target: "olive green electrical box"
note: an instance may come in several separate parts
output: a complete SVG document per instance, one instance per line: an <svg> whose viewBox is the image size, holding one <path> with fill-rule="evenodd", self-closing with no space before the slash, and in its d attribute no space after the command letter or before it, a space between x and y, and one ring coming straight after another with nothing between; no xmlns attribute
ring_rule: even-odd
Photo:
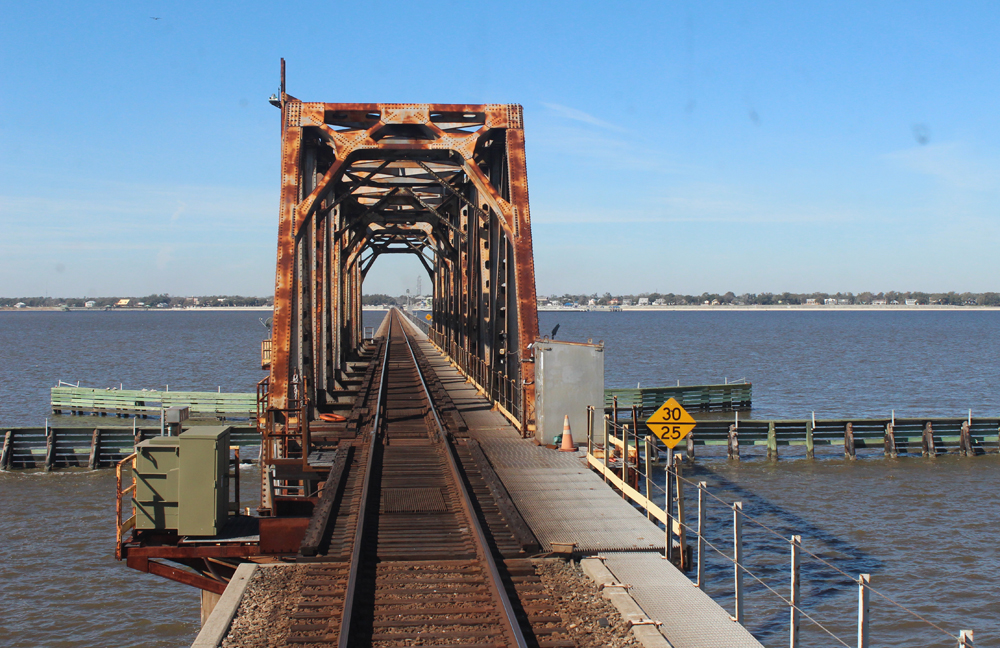
<svg viewBox="0 0 1000 648"><path fill-rule="evenodd" d="M229 439L231 427L202 427L184 432L177 437L156 437L140 443L137 448L136 471L137 486L136 499L136 529L176 530L180 536L214 536L219 534L228 517L229 481Z"/></svg>
<svg viewBox="0 0 1000 648"><path fill-rule="evenodd" d="M169 529L177 529L178 523L179 442L178 437L156 437L141 442L136 449L137 456L135 466L136 488L134 503L136 514L136 528L142 530Z"/></svg>

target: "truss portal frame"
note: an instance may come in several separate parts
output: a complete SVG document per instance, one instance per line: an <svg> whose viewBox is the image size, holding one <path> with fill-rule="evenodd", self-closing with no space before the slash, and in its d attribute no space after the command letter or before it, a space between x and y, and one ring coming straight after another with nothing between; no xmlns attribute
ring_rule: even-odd
<svg viewBox="0 0 1000 648"><path fill-rule="evenodd" d="M350 391L343 378L362 339L361 286L374 261L383 254L416 254L434 286L431 340L445 350L526 435L534 426L534 369L531 345L538 337L535 283L521 106L513 104L356 104L301 102L282 89L282 167L276 281L270 372L267 393L268 423L262 422L262 433L283 438ZM265 456L288 456L277 441Z"/></svg>

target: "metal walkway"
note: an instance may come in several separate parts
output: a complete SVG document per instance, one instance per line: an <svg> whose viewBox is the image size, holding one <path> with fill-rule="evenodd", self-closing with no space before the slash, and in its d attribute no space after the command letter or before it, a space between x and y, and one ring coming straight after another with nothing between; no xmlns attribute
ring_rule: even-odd
<svg viewBox="0 0 1000 648"><path fill-rule="evenodd" d="M709 596L695 586L691 580L657 554L648 552L607 552L602 554L606 566L620 582L631 585L630 593L649 617L662 623L660 630L676 648L730 648L745 647L760 648L761 644L741 625L732 620L731 616Z"/></svg>
<svg viewBox="0 0 1000 648"><path fill-rule="evenodd" d="M514 502L544 548L551 550L553 543L575 543L579 553L604 556L606 565L619 581L631 585L630 593L649 617L662 623L660 631L675 648L763 648L747 630L733 621L725 610L699 589L681 572L661 558L664 545L664 532L608 487L600 477L585 467L582 455L552 451L523 438L476 390L422 335L417 335L425 354L469 426L469 434L478 440ZM586 431L579 431L575 433L578 443Z"/></svg>

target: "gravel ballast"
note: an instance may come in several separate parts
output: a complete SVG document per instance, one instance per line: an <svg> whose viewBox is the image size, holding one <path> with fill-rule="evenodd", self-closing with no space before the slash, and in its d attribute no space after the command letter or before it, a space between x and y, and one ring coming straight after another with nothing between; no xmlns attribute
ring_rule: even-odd
<svg viewBox="0 0 1000 648"><path fill-rule="evenodd" d="M556 603L556 608L567 631L566 638L575 642L579 648L641 648L641 644L635 639L629 626L620 615L612 603L601 594L596 584L582 572L578 563L568 562L558 559L541 559L535 561L536 570L546 591Z"/></svg>
<svg viewBox="0 0 1000 648"><path fill-rule="evenodd" d="M226 637L221 644L223 648L278 648L284 646L298 597L290 593L299 591L305 578L305 567L298 565L275 565L258 568L248 586Z"/></svg>
<svg viewBox="0 0 1000 648"><path fill-rule="evenodd" d="M538 559L533 561L546 598L553 604L562 621L561 625L566 631L549 638L571 640L580 648L642 648L627 624L610 601L603 597L596 584L581 571L579 564L558 559ZM297 593L302 589L308 567L301 565L274 565L257 569L247 588L226 638L222 641L223 648L278 648L285 645L291 622L290 616L295 610L300 598ZM417 640L405 642L419 645L423 642Z"/></svg>

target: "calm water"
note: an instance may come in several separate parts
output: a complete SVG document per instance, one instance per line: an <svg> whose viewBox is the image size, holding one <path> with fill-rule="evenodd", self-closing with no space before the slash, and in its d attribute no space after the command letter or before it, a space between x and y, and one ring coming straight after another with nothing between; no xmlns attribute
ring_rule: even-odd
<svg viewBox="0 0 1000 648"><path fill-rule="evenodd" d="M884 415L894 408L898 415L998 415L1000 407L990 386L998 383L1000 313L733 312L540 313L543 333L560 324L558 339L604 339L608 386L702 383L744 378L754 382L754 416ZM1000 645L1000 620L995 613L1000 582L993 533L1000 521L994 494L1000 486L998 457L840 461L785 458L775 465L752 457L738 464L705 455L689 476L705 481L726 502L742 500L746 511L783 535L802 534L805 548L823 555L850 574L871 572L873 585L952 631L975 628L977 646ZM0 542L4 548L5 578L0 581L0 634L8 646L108 646L140 633L146 646L188 646L198 628L197 591L156 577L138 574L113 560L113 472L0 473ZM257 366L262 312L0 313L0 343L5 361L0 369L0 425L40 425L48 412L48 389L60 379L89 385L236 391L249 391L264 374ZM805 608L852 645L857 587L808 559L803 565ZM873 596L874 646L952 646L945 636L908 622ZM745 554L750 569L782 594L787 595L787 547L748 524ZM769 647L786 645L787 612L748 578L747 624ZM731 610L731 574L722 558L709 559L709 591ZM709 506L709 540L725 549L731 541L731 512L715 502ZM802 622L804 645L839 645ZM252 495L257 469L243 468L243 492ZM377 322L382 313L367 313L367 326ZM74 417L77 425L97 419Z"/></svg>

